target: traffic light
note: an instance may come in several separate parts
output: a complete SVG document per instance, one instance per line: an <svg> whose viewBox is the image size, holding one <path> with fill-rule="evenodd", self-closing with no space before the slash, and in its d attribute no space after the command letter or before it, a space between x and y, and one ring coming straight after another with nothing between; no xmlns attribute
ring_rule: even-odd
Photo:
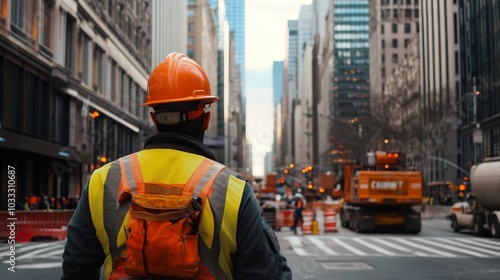
<svg viewBox="0 0 500 280"><path fill-rule="evenodd" d="M459 191L458 195L461 199L462 198L465 196L465 191L467 187L465 184L460 184L459 187Z"/></svg>

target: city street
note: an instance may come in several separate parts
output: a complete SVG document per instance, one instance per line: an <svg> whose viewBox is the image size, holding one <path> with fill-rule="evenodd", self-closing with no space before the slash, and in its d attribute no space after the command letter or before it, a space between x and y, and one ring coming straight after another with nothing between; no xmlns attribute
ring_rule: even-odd
<svg viewBox="0 0 500 280"><path fill-rule="evenodd" d="M288 260L293 272L293 279L326 279L330 280L379 279L444 279L457 280L500 279L500 240L485 237L479 238L466 231L455 234L450 228L448 219L425 219L422 231L419 235L391 233L358 234L345 229L339 228L337 233L330 233L315 235L295 235L287 227L277 232L281 247ZM27 280L58 279L61 274L61 257L64 247L64 241L42 242L16 244L16 273L10 272L7 254L9 244L0 244L1 262L0 279L22 279Z"/></svg>
<svg viewBox="0 0 500 280"><path fill-rule="evenodd" d="M313 279L344 280L367 279L448 279L452 280L477 279L500 279L500 269L498 265L500 256L500 242L496 239L475 237L472 233L466 232L454 233L449 227L450 221L442 219L429 219L424 221L421 233L417 235L392 233L381 233L359 234L346 229L339 228L337 233L330 233L318 235L296 236L286 228L277 233L283 251L288 260L293 273L293 279Z"/></svg>

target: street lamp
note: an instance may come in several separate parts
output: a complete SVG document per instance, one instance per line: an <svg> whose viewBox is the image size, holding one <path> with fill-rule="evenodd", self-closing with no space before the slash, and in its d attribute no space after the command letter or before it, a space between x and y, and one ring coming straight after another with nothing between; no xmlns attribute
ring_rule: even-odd
<svg viewBox="0 0 500 280"><path fill-rule="evenodd" d="M472 122L475 126L473 129L473 164L477 164L477 158L480 153L480 146L483 142L482 135L482 131L480 128L480 124L477 120L477 97L479 96L480 92L481 91L477 90L476 83L476 77L473 77L473 122Z"/></svg>

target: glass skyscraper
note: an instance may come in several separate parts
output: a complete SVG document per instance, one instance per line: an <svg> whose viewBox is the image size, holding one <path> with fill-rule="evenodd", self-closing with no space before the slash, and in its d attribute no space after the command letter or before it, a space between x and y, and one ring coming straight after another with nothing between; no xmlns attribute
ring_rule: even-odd
<svg viewBox="0 0 500 280"><path fill-rule="evenodd" d="M369 0L334 0L334 39L334 95L332 99L333 114L337 118L346 119L350 119L369 114L369 18Z"/></svg>
<svg viewBox="0 0 500 280"><path fill-rule="evenodd" d="M242 130L245 135L246 128L246 112L245 89L245 0L225 0L226 6L226 17L228 21L230 31L233 31L235 35L236 62L239 66L240 72L242 98L241 102L242 106Z"/></svg>

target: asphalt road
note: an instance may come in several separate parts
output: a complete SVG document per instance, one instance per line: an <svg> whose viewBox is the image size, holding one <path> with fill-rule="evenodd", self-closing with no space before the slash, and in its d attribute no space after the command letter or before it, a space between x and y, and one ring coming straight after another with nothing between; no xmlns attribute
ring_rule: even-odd
<svg viewBox="0 0 500 280"><path fill-rule="evenodd" d="M469 232L454 233L451 229L449 220L441 219L423 219L423 228L420 234L401 234L393 232L384 232L359 234L346 229L339 228L337 233L325 233L317 235L295 235L286 228L277 233L282 250L288 260L293 273L293 279L310 279L347 280L370 279L376 280L405 279L417 280L428 279L473 280L500 279L500 240L484 237L477 237Z"/></svg>
<svg viewBox="0 0 500 280"><path fill-rule="evenodd" d="M362 279L384 280L401 279L420 280L424 279L477 280L500 280L500 240L486 237L477 237L469 232L454 233L449 226L449 221L440 218L423 220L423 228L420 234L401 234L393 232L384 232L365 234L359 234L339 227L337 233L321 233L317 235L295 235L286 227L277 233L283 252L287 258L293 273L293 279L357 280ZM9 244L0 244L0 279L5 280L15 279L32 280L59 279L61 275L61 257L64 247L64 241L56 242L38 242L17 244L15 251L16 255L15 272L9 271Z"/></svg>

